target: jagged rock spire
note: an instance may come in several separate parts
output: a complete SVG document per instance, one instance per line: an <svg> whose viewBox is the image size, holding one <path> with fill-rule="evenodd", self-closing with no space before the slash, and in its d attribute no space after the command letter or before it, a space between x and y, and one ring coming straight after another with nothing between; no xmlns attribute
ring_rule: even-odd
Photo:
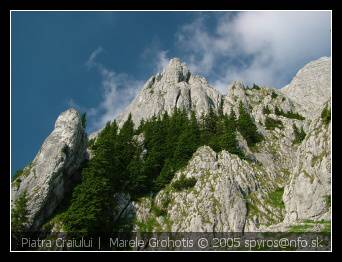
<svg viewBox="0 0 342 262"><path fill-rule="evenodd" d="M32 230L38 229L55 210L64 197L64 195L67 191L73 176L84 160L86 156L87 136L83 127L80 114L74 109L71 108L60 114L55 123L55 128L46 139L40 149L33 161L25 168L20 176L16 178L12 185L12 203L14 204L16 199L22 194L26 192L28 200L27 203L27 208L29 212L27 227Z"/></svg>
<svg viewBox="0 0 342 262"><path fill-rule="evenodd" d="M172 58L162 74L163 74L163 77L164 81L172 83L178 83L183 81L187 82L188 81L190 76L190 72L186 64L182 62L179 58Z"/></svg>
<svg viewBox="0 0 342 262"><path fill-rule="evenodd" d="M119 124L126 120L130 113L135 124L138 125L142 119L149 119L154 115L158 115L164 112L170 113L176 108L184 108L187 110L194 110L196 114L200 116L204 113L208 112L210 107L212 107L217 110L221 102L222 95L216 90L209 86L208 82L202 77L192 75L186 64L182 62L179 58L172 58L169 62L163 72L151 77L145 84L142 90L127 108L117 118Z"/></svg>

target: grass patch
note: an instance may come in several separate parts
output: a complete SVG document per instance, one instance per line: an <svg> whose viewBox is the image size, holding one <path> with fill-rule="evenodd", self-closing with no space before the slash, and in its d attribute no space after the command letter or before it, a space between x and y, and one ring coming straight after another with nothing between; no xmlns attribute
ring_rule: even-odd
<svg viewBox="0 0 342 262"><path fill-rule="evenodd" d="M320 231L318 232L323 232L327 233L331 232L331 221L325 220L318 221L308 220L304 220L303 222L296 225L294 225L289 228L289 232L298 233L308 232L312 232L313 228L317 225L322 225L322 227Z"/></svg>
<svg viewBox="0 0 342 262"><path fill-rule="evenodd" d="M248 217L252 218L253 216L257 216L261 213L260 212L256 205L252 204L250 201L246 201L246 205Z"/></svg>
<svg viewBox="0 0 342 262"><path fill-rule="evenodd" d="M12 182L15 181L15 180L20 178L23 174L23 169L20 169L16 171L14 176L12 178Z"/></svg>
<svg viewBox="0 0 342 262"><path fill-rule="evenodd" d="M18 178L25 177L27 177L29 174L31 170L32 164L33 163L29 163L27 166L22 169L20 169L16 171L14 176L12 178L12 182Z"/></svg>
<svg viewBox="0 0 342 262"><path fill-rule="evenodd" d="M282 209L286 208L285 207L284 203L282 199L284 192L284 188L279 188L274 191L270 193L269 192L268 198L269 196L269 203L273 206Z"/></svg>
<svg viewBox="0 0 342 262"><path fill-rule="evenodd" d="M136 223L138 227L140 232L153 232L153 230L158 224L156 218L154 216L150 216L145 222L141 222L137 221Z"/></svg>
<svg viewBox="0 0 342 262"><path fill-rule="evenodd" d="M307 231L313 227L313 225L309 224L297 224L299 225L294 225L290 227L289 232L297 233L304 232L309 232Z"/></svg>
<svg viewBox="0 0 342 262"><path fill-rule="evenodd" d="M12 182L14 186L18 189L23 179L24 178L28 176L30 174L32 166L32 163L29 164L29 165L22 169L17 170L12 178Z"/></svg>

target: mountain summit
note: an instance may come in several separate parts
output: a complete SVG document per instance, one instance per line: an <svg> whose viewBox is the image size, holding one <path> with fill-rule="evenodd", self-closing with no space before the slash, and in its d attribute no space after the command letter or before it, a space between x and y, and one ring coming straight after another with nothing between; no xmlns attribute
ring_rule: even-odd
<svg viewBox="0 0 342 262"><path fill-rule="evenodd" d="M57 120L55 129L45 141L33 162L20 173L12 183L12 196L14 211L17 201L26 193L28 197L29 228L38 229L44 224L62 231L78 229L87 230L100 230L104 222L109 229L131 226L133 231L178 232L253 232L306 230L319 231L330 230L331 202L331 58L322 58L308 64L298 72L289 85L280 90L255 85L249 89L241 82L233 82L229 87L227 95L223 95L209 85L205 78L192 74L178 58L173 58L163 71L150 78L133 101L116 119L102 130L86 146L86 137L80 115L73 109L64 112ZM55 213L67 192L71 190L72 178L81 174L82 180L74 192L70 206L65 206L64 216L59 216ZM167 117L152 118L165 112L169 113ZM142 119L150 121L139 126ZM86 151L91 152L90 157L86 158ZM86 168L81 164L87 162Z"/></svg>
<svg viewBox="0 0 342 262"><path fill-rule="evenodd" d="M228 95L223 95L213 87L209 85L207 80L203 77L191 73L186 64L178 58L172 58L163 71L151 77L144 85L142 89L128 107L120 114L116 118L119 123L127 119L128 115L132 114L133 121L137 126L142 119L149 119L154 115L158 115L164 112L170 113L174 108L184 108L195 111L196 115L199 116L208 112L210 107L217 112L222 103L226 104L223 100L228 100L231 95L243 96L245 88L244 84L240 81L235 81L231 83L227 83ZM290 83L279 91L284 94L289 98L298 111L305 115L311 115L326 102L330 98L331 72L331 58L327 57L324 57L306 64L296 75ZM227 112L230 110L229 106L223 110Z"/></svg>
<svg viewBox="0 0 342 262"><path fill-rule="evenodd" d="M197 115L201 115L209 111L210 106L217 111L217 110L221 102L222 96L219 92L209 85L205 78L191 74L185 63L181 62L180 58L173 58L162 72L151 77L144 85L142 89L137 96L127 108L122 113L118 115L117 119L119 123L127 119L128 116L131 112L133 121L137 126L142 119L149 119L154 115L158 115L164 112L171 113L174 108L184 108L188 110L194 110Z"/></svg>
<svg viewBox="0 0 342 262"><path fill-rule="evenodd" d="M163 79L165 82L174 83L184 82L188 82L189 79L191 74L186 64L182 62L179 58L174 58L169 61L169 63L164 70L162 74L163 75Z"/></svg>

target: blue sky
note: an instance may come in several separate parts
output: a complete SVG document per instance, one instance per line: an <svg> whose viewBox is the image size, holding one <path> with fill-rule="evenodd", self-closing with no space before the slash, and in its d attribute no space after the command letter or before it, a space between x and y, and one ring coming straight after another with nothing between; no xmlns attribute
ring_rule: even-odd
<svg viewBox="0 0 342 262"><path fill-rule="evenodd" d="M59 114L71 106L88 114L88 132L98 129L107 121L111 119L131 101L146 80L153 74L161 70L171 57L178 57L187 63L192 72L205 76L214 87L225 93L229 83L234 80L242 80L249 85L253 83L280 88L287 84L299 69L308 62L323 56L330 56L330 12L325 12L11 12L11 38L12 80L11 84L12 136L12 172L24 166L34 158L44 140L53 129L54 123Z"/></svg>

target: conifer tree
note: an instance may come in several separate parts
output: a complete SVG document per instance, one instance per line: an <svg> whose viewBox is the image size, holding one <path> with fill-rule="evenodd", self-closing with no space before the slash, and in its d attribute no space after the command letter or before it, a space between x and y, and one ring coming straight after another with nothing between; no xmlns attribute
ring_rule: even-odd
<svg viewBox="0 0 342 262"><path fill-rule="evenodd" d="M200 124L193 111L190 116L185 109L175 108L171 116L166 112L161 115L153 117L146 121L141 121L136 131L130 114L120 130L115 120L107 123L105 127L94 142L92 147L93 157L82 170L82 181L74 190L70 206L63 215L63 223L68 231L88 232L113 230L113 211L116 205L113 196L118 193L128 193L132 200L156 193L169 184L177 171L186 165L196 150L203 145L209 145L216 151L227 150L232 153L243 157L236 140L236 132L237 126L242 127L232 111L229 117L222 112L215 113L212 107L207 115L203 115ZM251 119L246 112L242 112L241 119L247 122L244 126L249 126ZM144 135L143 146L136 140L135 135L139 135L142 131ZM119 221L115 230L120 227Z"/></svg>
<svg viewBox="0 0 342 262"><path fill-rule="evenodd" d="M84 112L81 116L81 121L83 129L84 128L86 128L87 120L86 116L86 112Z"/></svg>
<svg viewBox="0 0 342 262"><path fill-rule="evenodd" d="M241 134L246 140L248 145L250 146L254 146L254 145L262 140L262 135L258 133L257 128L254 122L254 121L250 115L246 110L243 105L241 101L240 100L239 108L238 129Z"/></svg>
<svg viewBox="0 0 342 262"><path fill-rule="evenodd" d="M25 232L26 228L26 224L28 221L28 216L27 201L28 201L26 192L23 192L14 203L14 206L11 212L11 228L12 232L18 233L22 233Z"/></svg>

